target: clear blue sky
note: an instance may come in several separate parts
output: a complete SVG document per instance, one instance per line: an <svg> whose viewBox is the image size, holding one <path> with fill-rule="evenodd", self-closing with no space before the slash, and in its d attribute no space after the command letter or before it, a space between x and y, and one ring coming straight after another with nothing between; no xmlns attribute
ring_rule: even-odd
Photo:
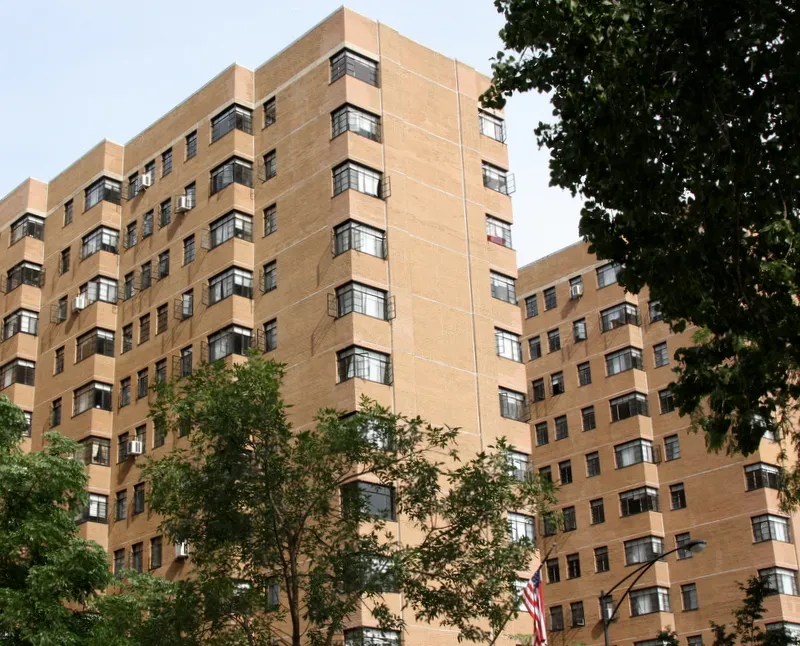
<svg viewBox="0 0 800 646"><path fill-rule="evenodd" d="M4 125L0 149L0 197L29 176L49 180L104 137L123 144L234 61L254 69L341 5L341 1L299 0L292 2L210 2L206 0L164 0L160 2L122 3L94 0L27 0L23 2L0 2L0 120ZM549 118L551 110L546 97L531 94L512 98L507 109L511 169L516 175L517 192L512 200L516 222L514 242L521 265L576 241L580 203L564 192L548 186L548 153L537 148L533 130L539 120ZM497 34L503 23L491 0L352 0L346 6L384 23L412 39L490 74L490 59L502 45Z"/></svg>

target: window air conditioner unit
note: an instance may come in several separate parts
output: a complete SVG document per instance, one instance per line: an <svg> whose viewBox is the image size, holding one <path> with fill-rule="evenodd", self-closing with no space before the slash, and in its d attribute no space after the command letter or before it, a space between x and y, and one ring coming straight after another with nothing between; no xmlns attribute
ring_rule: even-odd
<svg viewBox="0 0 800 646"><path fill-rule="evenodd" d="M142 455L144 452L144 446L142 440L130 440L127 444L127 455L132 456Z"/></svg>
<svg viewBox="0 0 800 646"><path fill-rule="evenodd" d="M578 618L580 619L576 619L575 624L576 627L581 627L585 626L585 620L582 618Z"/></svg>
<svg viewBox="0 0 800 646"><path fill-rule="evenodd" d="M73 298L72 303L72 307L73 311L80 311L84 310L88 306L88 302L87 297L83 295L80 295Z"/></svg>
<svg viewBox="0 0 800 646"><path fill-rule="evenodd" d="M176 196L175 211L177 213L181 213L189 211L192 207L191 203L188 196L184 195Z"/></svg>
<svg viewBox="0 0 800 646"><path fill-rule="evenodd" d="M175 542L175 559L184 559L188 558L189 554L189 544L186 540L182 542Z"/></svg>
<svg viewBox="0 0 800 646"><path fill-rule="evenodd" d="M139 181L139 187L141 191L152 186L153 184L153 177L149 173L140 176Z"/></svg>
<svg viewBox="0 0 800 646"><path fill-rule="evenodd" d="M583 294L583 285L581 284L570 285L570 296L572 300L580 298Z"/></svg>

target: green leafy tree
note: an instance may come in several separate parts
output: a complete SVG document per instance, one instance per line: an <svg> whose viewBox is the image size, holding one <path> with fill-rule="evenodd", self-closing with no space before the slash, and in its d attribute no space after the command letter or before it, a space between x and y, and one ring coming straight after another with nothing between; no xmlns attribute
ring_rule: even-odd
<svg viewBox="0 0 800 646"><path fill-rule="evenodd" d="M75 519L87 503L87 477L82 463L71 458L80 446L56 433L46 433L44 450L33 453L23 453L20 446L26 422L22 411L4 396L0 396L0 635L4 636L4 645L67 646L82 644L95 619L87 606L110 580L106 554L98 544L79 538Z"/></svg>
<svg viewBox="0 0 800 646"><path fill-rule="evenodd" d="M336 643L349 619L364 607L387 629L402 629L398 601L387 602L387 594L402 590L406 611L418 621L435 621L457 630L464 640L488 640L518 609L514 587L518 571L529 566L536 547L528 540L511 541L506 511L540 514L552 501L552 486L534 477L517 479L508 464L505 441L478 455L462 456L458 449L458 430L432 426L417 418L400 417L365 399L359 412L346 417L336 410L322 410L313 425L295 430L288 422L279 391L284 368L254 355L247 362L228 369L219 363L203 368L185 380L163 385L152 411L155 421L176 433L188 433L188 445L147 463L143 474L150 485L150 509L163 517L162 530L175 541L188 541L193 568L190 582L198 601L199 629L212 632L216 643L270 644L275 637L293 645ZM406 521L402 542L392 521L396 513ZM391 486L392 497L381 498L374 485Z"/></svg>
<svg viewBox="0 0 800 646"><path fill-rule="evenodd" d="M500 34L507 50L496 55L492 88L482 97L487 105L501 107L510 94L534 89L551 95L554 119L536 128L539 144L550 149L551 183L584 197L579 230L595 253L625 266L619 281L634 294L647 284L666 319L680 332L689 322L703 329L693 347L679 349L680 375L673 391L681 413L693 415L712 447L753 453L767 429L786 429L797 441L800 347L798 188L800 184L799 106L797 84L800 38L800 20L796 3L786 1L720 0L697 2L686 0L494 0L506 23ZM799 500L800 480L796 471L787 481L790 500Z"/></svg>

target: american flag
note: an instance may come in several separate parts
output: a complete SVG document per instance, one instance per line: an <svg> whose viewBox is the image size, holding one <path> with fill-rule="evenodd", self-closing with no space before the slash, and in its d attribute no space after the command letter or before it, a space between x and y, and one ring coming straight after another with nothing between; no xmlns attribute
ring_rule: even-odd
<svg viewBox="0 0 800 646"><path fill-rule="evenodd" d="M527 582L522 591L522 595L523 601L529 613L533 617L534 631L534 635L533 646L546 646L547 640L544 603L543 599L541 569L541 566Z"/></svg>

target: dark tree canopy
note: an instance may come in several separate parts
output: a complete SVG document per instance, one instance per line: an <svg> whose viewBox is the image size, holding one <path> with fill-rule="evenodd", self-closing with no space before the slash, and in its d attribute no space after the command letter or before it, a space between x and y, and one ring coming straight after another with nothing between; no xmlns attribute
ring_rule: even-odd
<svg viewBox="0 0 800 646"><path fill-rule="evenodd" d="M648 285L666 319L679 331L691 323L703 329L694 346L677 352L682 365L674 393L681 413L693 415L713 448L726 447L748 454L756 450L765 429L781 427L797 439L798 370L800 347L798 188L800 184L800 102L800 22L796 3L780 0L612 0L494 0L507 23L500 33L508 53L499 53L494 65L493 87L482 97L488 106L501 107L510 94L534 89L551 94L554 120L535 129L540 144L550 149L551 182L585 198L579 229L596 254L625 265L620 282L633 293ZM795 500L798 489L796 476L788 481Z"/></svg>

